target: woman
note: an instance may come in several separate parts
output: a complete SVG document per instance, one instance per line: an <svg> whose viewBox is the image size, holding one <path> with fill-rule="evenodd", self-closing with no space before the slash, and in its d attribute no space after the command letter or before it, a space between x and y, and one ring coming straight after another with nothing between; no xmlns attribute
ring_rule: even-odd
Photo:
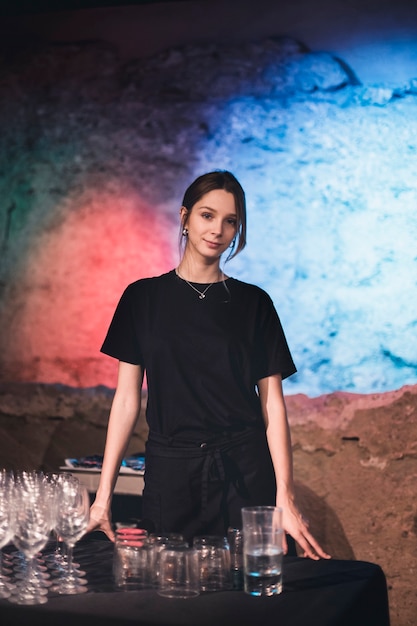
<svg viewBox="0 0 417 626"><path fill-rule="evenodd" d="M102 347L103 352L119 360L117 387L111 409L100 483L91 510L89 530L100 529L113 539L110 514L112 494L122 459L140 411L142 381L146 371L148 398L146 413L149 428L142 513L157 532L181 532L189 539L198 534L226 534L227 526L241 526L241 506L268 504L282 507L284 530L298 543L304 556L329 558L312 535L295 501L293 479L291 441L281 381L296 371L278 316L270 298L262 289L226 276L219 262L223 254L230 258L242 250L246 243L246 217L245 194L240 184L229 171L215 171L198 177L186 191L180 213L183 255L177 268L161 276L139 280L128 286L121 298ZM288 549L286 537L284 551Z"/></svg>

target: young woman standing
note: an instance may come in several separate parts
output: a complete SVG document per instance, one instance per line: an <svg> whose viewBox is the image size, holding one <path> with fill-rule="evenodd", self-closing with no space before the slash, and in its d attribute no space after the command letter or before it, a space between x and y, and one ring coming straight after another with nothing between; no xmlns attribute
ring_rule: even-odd
<svg viewBox="0 0 417 626"><path fill-rule="evenodd" d="M290 433L281 381L296 371L278 315L268 294L258 287L226 276L220 263L223 254L230 258L242 250L246 243L246 208L244 191L235 177L228 171L215 171L198 177L186 191L180 212L183 253L178 267L161 276L139 280L127 287L119 302L102 348L103 352L119 360L118 383L111 410L100 482L92 508L89 530L99 529L114 539L110 513L111 500L120 465L140 411L143 378L146 372L148 398L146 412L149 434L146 446L146 463L142 513L157 532L181 532L188 540L199 533L226 535L228 526L240 526L242 506L276 504L283 508L283 528L299 545L303 554L315 559L328 556L312 535L295 501Z"/></svg>

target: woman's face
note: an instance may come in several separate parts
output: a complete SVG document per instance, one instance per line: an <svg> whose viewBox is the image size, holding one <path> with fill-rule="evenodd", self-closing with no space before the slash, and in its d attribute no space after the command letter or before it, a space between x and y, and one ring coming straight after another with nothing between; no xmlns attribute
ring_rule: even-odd
<svg viewBox="0 0 417 626"><path fill-rule="evenodd" d="M189 211L183 206L181 210L181 217L183 225L188 229L187 250L208 260L219 259L223 252L229 247L237 232L237 214L233 194L221 189L217 189L206 193Z"/></svg>

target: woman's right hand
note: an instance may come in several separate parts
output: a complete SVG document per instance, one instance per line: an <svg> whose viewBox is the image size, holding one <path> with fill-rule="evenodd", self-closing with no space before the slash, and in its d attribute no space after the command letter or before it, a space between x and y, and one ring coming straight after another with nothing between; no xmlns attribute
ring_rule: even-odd
<svg viewBox="0 0 417 626"><path fill-rule="evenodd" d="M95 499L90 509L90 520L86 532L96 531L102 531L111 541L115 542L115 535L111 522L111 501L122 459L140 413L141 405L141 390L143 378L143 370L140 366L120 361L119 365L117 386L111 408L99 485L96 492Z"/></svg>
<svg viewBox="0 0 417 626"><path fill-rule="evenodd" d="M115 542L115 534L112 527L111 520L111 513L109 509L100 505L93 503L90 509L90 517L88 526L86 532L98 531L102 531L111 541Z"/></svg>

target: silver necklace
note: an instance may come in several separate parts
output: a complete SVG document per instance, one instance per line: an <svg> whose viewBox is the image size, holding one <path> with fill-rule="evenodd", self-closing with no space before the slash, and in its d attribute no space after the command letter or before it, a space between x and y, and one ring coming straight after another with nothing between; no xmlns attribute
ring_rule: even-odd
<svg viewBox="0 0 417 626"><path fill-rule="evenodd" d="M188 284L198 295L199 299L203 299L207 296L205 295L210 288L214 283L216 281L214 281L207 286L202 292L198 289L187 280L183 277L181 275L178 269L176 269L176 273L178 277Z"/></svg>

